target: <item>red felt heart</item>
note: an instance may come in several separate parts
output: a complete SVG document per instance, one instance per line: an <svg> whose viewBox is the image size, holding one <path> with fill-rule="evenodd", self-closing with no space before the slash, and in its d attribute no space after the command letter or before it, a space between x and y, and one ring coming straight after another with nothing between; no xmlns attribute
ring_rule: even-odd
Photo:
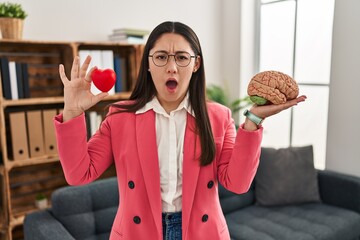
<svg viewBox="0 0 360 240"><path fill-rule="evenodd" d="M91 74L91 77L94 84L99 90L103 92L107 92L114 86L116 79L116 73L111 69L103 69L105 70L98 69L94 69Z"/></svg>

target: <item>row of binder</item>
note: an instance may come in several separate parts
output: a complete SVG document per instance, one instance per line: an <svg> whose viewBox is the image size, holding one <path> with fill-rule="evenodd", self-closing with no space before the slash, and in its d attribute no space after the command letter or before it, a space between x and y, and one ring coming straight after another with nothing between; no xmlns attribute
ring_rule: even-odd
<svg viewBox="0 0 360 240"><path fill-rule="evenodd" d="M2 80L3 95L5 99L12 99L14 100L24 98L29 98L30 96L29 78L28 73L28 64L26 63L11 61L5 57L0 57L0 76Z"/></svg>
<svg viewBox="0 0 360 240"><path fill-rule="evenodd" d="M43 110L33 110L18 112L13 112L9 113L11 141L11 149L9 152L9 159L16 160L25 160L29 158L37 157L47 155L52 155L57 154L57 148L55 132L53 121L54 116L58 113L57 109L47 109Z"/></svg>

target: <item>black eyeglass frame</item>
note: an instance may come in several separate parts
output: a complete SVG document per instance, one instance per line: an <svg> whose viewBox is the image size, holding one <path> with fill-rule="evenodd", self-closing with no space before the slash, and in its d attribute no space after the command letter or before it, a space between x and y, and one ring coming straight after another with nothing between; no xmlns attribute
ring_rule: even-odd
<svg viewBox="0 0 360 240"><path fill-rule="evenodd" d="M148 57L151 57L154 64L159 67L163 67L167 65L171 56L173 56L175 61L176 65L180 67L185 67L189 66L189 65L191 62L191 58L196 58L196 55L192 55L189 53L185 51L176 52L175 54L168 54L167 52L163 51L158 51L154 52L151 56L149 53ZM178 54L182 54L180 53L185 53L189 55L190 59L187 65L182 66L178 64L178 63L175 56ZM153 58L156 53L163 53L167 55L168 56L167 59L166 63L163 65L159 65L155 63L154 58Z"/></svg>

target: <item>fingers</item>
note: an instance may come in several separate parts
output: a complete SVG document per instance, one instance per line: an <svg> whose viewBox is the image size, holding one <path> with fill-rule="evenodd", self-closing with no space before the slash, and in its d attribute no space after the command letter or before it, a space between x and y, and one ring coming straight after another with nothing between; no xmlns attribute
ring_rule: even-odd
<svg viewBox="0 0 360 240"><path fill-rule="evenodd" d="M71 72L71 80L75 79L79 77L79 69L80 61L78 56L76 56L73 61Z"/></svg>
<svg viewBox="0 0 360 240"><path fill-rule="evenodd" d="M305 101L307 98L307 96L303 95L302 95L297 98L296 99L297 103Z"/></svg>
<svg viewBox="0 0 360 240"><path fill-rule="evenodd" d="M96 69L98 68L95 66L93 67L92 67L85 77L85 81L91 83L92 81L91 77L91 73Z"/></svg>
<svg viewBox="0 0 360 240"><path fill-rule="evenodd" d="M261 106L253 105L253 108L252 106L251 110L254 114L259 116L263 118L269 117L273 115L277 114L285 110L297 105L298 103L303 102L305 101L307 97L304 95L298 97L297 98L286 102L282 104L274 104Z"/></svg>
<svg viewBox="0 0 360 240"><path fill-rule="evenodd" d="M296 106L298 103L303 102L305 101L307 97L304 95L302 95L298 97L297 98L287 102L284 105L284 110L291 107Z"/></svg>
<svg viewBox="0 0 360 240"><path fill-rule="evenodd" d="M284 102L282 109L278 112L280 112L287 109L297 105L298 103L303 102L305 101L307 97L304 95L302 95L298 97L297 98L292 100L285 103Z"/></svg>
<svg viewBox="0 0 360 240"><path fill-rule="evenodd" d="M292 101L287 101L287 102L283 104L279 104L278 107L279 105L279 109L280 111L278 112L285 110L294 106L297 105L297 101L295 100L290 100Z"/></svg>
<svg viewBox="0 0 360 240"><path fill-rule="evenodd" d="M59 74L62 81L64 85L68 83L69 82L68 78L67 78L65 73L64 66L65 65L61 64L59 66Z"/></svg>
<svg viewBox="0 0 360 240"><path fill-rule="evenodd" d="M79 76L80 78L84 78L86 77L86 73L90 64L91 60L91 56L89 55L88 55L85 60L81 67L80 68L80 72Z"/></svg>
<svg viewBox="0 0 360 240"><path fill-rule="evenodd" d="M94 100L95 98L94 103L95 104L99 102L107 96L110 94L106 92L102 92L94 96Z"/></svg>

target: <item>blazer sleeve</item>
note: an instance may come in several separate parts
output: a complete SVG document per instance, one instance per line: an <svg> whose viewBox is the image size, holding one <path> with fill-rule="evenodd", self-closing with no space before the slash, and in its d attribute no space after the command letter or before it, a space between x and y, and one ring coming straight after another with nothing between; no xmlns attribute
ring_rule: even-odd
<svg viewBox="0 0 360 240"><path fill-rule="evenodd" d="M113 156L111 146L110 128L108 120L106 119L101 123L100 131L97 131L88 142L87 139L87 132L86 128L85 113L73 119L63 123L62 118L62 114L57 115L54 120L59 156L66 180L71 185L79 185L86 184L95 180L113 163Z"/></svg>
<svg viewBox="0 0 360 240"><path fill-rule="evenodd" d="M231 117L231 113L229 109L224 126L224 134L221 146L219 159L217 160L218 178L221 184L227 189L238 194L247 192L255 176L259 163L261 148L261 144L263 131L262 127L255 131L248 131L243 128L243 124L241 125L236 133L234 121Z"/></svg>

